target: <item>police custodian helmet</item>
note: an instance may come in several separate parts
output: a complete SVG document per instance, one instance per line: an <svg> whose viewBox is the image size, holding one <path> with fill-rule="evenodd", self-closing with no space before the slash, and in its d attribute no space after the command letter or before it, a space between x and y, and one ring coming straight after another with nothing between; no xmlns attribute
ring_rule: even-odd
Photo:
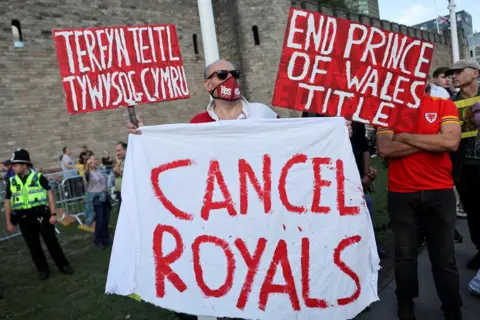
<svg viewBox="0 0 480 320"><path fill-rule="evenodd" d="M19 163L28 164L32 164L31 161L30 156L27 150L23 149L18 149L12 154L12 158L11 160L12 164Z"/></svg>

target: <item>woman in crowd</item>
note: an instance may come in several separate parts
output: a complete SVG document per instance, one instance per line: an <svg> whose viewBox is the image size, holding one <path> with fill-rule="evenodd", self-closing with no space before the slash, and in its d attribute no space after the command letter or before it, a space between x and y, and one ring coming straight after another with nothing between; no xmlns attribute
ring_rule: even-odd
<svg viewBox="0 0 480 320"><path fill-rule="evenodd" d="M98 168L99 162L93 154L86 160L84 175L86 183L86 190L85 211L86 223L89 227L94 228L94 242L96 247L100 248L104 248L110 244L108 227L111 207L111 202L107 186L107 179L103 173Z"/></svg>

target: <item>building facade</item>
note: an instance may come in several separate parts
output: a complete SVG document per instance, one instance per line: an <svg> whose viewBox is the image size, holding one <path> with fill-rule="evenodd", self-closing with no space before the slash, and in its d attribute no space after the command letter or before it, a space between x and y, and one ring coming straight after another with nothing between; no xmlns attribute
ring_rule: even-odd
<svg viewBox="0 0 480 320"><path fill-rule="evenodd" d="M469 13L463 10L456 13L457 27L458 32L462 34L465 39L466 39L473 34L473 26L472 17ZM433 32L437 32L437 19L433 19L413 26L420 29ZM450 26L449 20L451 16L447 15L438 19L438 27L441 33L446 32L444 31L449 30Z"/></svg>
<svg viewBox="0 0 480 320"><path fill-rule="evenodd" d="M472 16L466 11L463 10L456 13L458 42L459 42L459 52L461 60L469 56L469 49L470 45L468 40L473 34L473 27ZM438 18L438 29L443 36L451 37L450 25L449 20L449 15ZM416 28L427 31L437 33L437 19L433 19L413 26Z"/></svg>
<svg viewBox="0 0 480 320"><path fill-rule="evenodd" d="M83 114L68 115L54 44L51 33L52 29L172 23L176 26L191 99L137 106L137 111L147 125L188 122L195 114L204 110L209 101L209 95L203 89L203 73L205 64L197 5L190 0L122 0L82 0L63 2L53 0L31 1L4 0L0 9L0 15L7 21L12 22L12 28L0 28L0 68L2 72L2 89L0 93L1 130L0 149L0 160L8 159L16 148L28 149L37 168L57 167L63 146L71 147L74 158L78 155L80 147L85 144L99 156L106 148L112 155L117 141L127 140L126 124L128 120L128 112L123 108ZM300 7L304 1L280 0L213 0L215 21L220 54L223 58L231 60L242 72L242 88L247 99L267 104L271 103L289 11L292 5ZM431 68L448 65L451 60L451 51L448 40L444 37L364 16L333 10L327 7L321 9L324 13L427 39L437 44ZM285 109L274 108L282 117L297 116L298 112Z"/></svg>
<svg viewBox="0 0 480 320"><path fill-rule="evenodd" d="M468 40L469 46L469 54L470 58L474 58L475 59L480 63L480 32L478 32L471 35Z"/></svg>
<svg viewBox="0 0 480 320"><path fill-rule="evenodd" d="M361 14L367 15L378 18L380 17L378 0L345 0L345 2L350 9L354 12Z"/></svg>

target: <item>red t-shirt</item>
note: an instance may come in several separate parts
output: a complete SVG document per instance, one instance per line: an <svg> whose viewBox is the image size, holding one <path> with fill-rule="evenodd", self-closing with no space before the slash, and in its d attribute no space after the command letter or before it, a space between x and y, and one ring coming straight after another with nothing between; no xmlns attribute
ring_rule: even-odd
<svg viewBox="0 0 480 320"><path fill-rule="evenodd" d="M280 118L274 111L267 106L263 104L259 103L250 103L245 100L241 102L243 103L244 112L240 118L257 119ZM205 111L198 114L191 119L190 123L202 123L215 122L215 119L210 115L208 111Z"/></svg>
<svg viewBox="0 0 480 320"><path fill-rule="evenodd" d="M191 119L190 123L202 123L215 122L215 120L211 117L207 111L206 111L198 114Z"/></svg>
<svg viewBox="0 0 480 320"><path fill-rule="evenodd" d="M428 152L424 151L400 158L389 158L388 181L388 190L394 192L406 193L427 190L436 190L449 189L453 188L452 167L449 152ZM454 103L450 100L425 96L419 108L416 126L416 131L410 133L417 134L436 134L440 132L442 124L451 123L459 123L458 114L458 110ZM376 134L380 134L393 131L387 128L379 128Z"/></svg>

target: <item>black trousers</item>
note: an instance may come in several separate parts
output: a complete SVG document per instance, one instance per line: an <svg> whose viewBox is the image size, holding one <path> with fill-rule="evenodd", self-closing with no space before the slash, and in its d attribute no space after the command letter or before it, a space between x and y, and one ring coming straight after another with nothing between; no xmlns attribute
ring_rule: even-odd
<svg viewBox="0 0 480 320"><path fill-rule="evenodd" d="M477 249L480 250L480 166L474 165L463 165L460 180L456 182L456 186L463 208L467 215L469 229L471 238Z"/></svg>
<svg viewBox="0 0 480 320"><path fill-rule="evenodd" d="M116 197L116 198L118 201L118 206L120 209L122 201L121 191L117 191L116 193L115 191Z"/></svg>
<svg viewBox="0 0 480 320"><path fill-rule="evenodd" d="M424 234L426 241L437 293L442 303L443 310L457 308L463 304L459 291L459 278L456 263L454 240L456 213L456 200L453 190L434 190L409 193L402 193L388 192L388 209L394 234L395 250L395 263L396 295L399 300L410 300L418 296L419 292L418 277L418 251Z"/></svg>
<svg viewBox="0 0 480 320"><path fill-rule="evenodd" d="M40 235L41 235L52 258L59 269L61 269L69 264L57 239L55 232L55 227L49 223L49 215L37 215L34 214L30 215L26 215L19 218L18 222L20 230L27 245L35 265L38 271L48 271L49 269L47 261L40 242Z"/></svg>

